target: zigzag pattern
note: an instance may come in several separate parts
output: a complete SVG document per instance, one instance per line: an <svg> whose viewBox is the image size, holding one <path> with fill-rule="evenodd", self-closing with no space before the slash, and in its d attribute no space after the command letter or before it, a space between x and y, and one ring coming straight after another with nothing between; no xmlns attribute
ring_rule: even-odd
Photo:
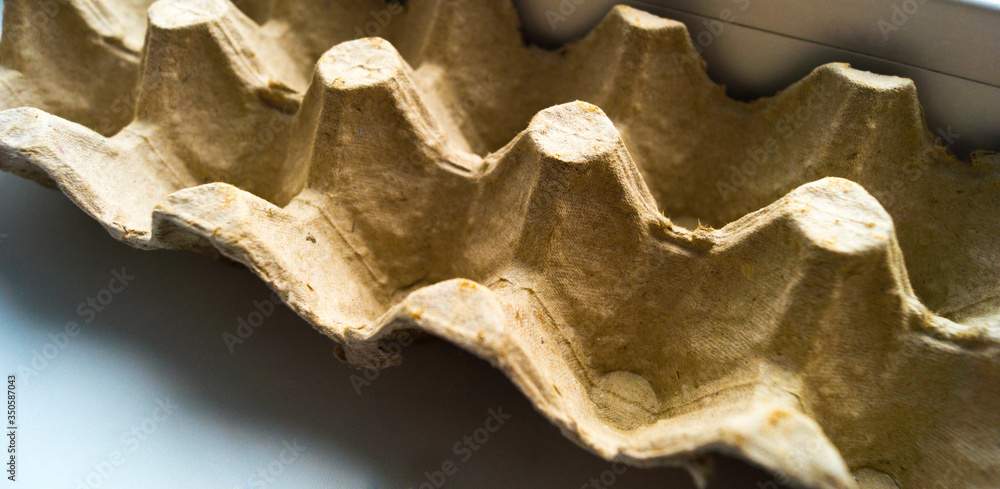
<svg viewBox="0 0 1000 489"><path fill-rule="evenodd" d="M0 68L0 109L28 106L42 109L61 117L81 124L105 135L113 135L132 120L138 92L148 7L156 0L113 1L109 0L9 0L4 3L2 57ZM255 19L264 19L271 8L271 0L241 0L237 3L242 10Z"/></svg>
<svg viewBox="0 0 1000 489"><path fill-rule="evenodd" d="M356 365L386 366L399 360L378 344L402 329L419 329L445 338L497 364L566 435L601 455L637 464L690 463L706 450L736 453L811 487L995 487L1000 480L999 378L997 257L998 161L984 154L969 165L953 159L928 135L912 83L828 64L773 98L745 105L728 99L707 77L682 25L619 6L586 38L558 53L522 47L511 7L458 2L412 5L382 26L386 38L403 47L402 55L381 39L352 40L318 55L323 42L352 31L344 21L320 15L311 2L275 4L262 27L222 0L164 0L152 6L136 119L111 139L33 108L0 112L0 167L57 185L120 240L144 248L175 248L222 254L251 268L317 329L342 344L344 359ZM724 227L689 230L663 216L657 206L680 223L695 218ZM306 74L317 56L311 84Z"/></svg>

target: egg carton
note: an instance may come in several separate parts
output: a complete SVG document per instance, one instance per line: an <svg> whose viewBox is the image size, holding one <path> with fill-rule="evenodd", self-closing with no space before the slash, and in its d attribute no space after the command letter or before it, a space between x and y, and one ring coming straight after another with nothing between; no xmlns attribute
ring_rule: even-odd
<svg viewBox="0 0 1000 489"><path fill-rule="evenodd" d="M0 111L0 168L58 188L117 239L139 248L192 250L244 263L312 326L337 342L339 357L357 367L382 368L400 362L399 337L417 331L441 337L495 364L569 438L604 458L639 466L681 464L704 482L707 453L734 454L811 488L994 488L1000 484L1000 157L985 151L961 162L948 152L949 132L928 130L913 82L829 63L772 97L748 103L731 100L709 77L682 24L626 7L616 7L585 37L556 51L524 46L513 5L503 2L413 0L400 3L298 1L235 5L223 0L162 0L149 7L144 47L134 43L143 14L122 25L130 40L93 51L42 42L21 30L3 32L4 67L12 50L70 78L101 75L131 110L114 135L100 125L109 101L85 89L72 101L59 91L36 107ZM100 69L92 62L125 46L142 57L138 74ZM71 3L101 6L138 13L141 2ZM26 8L27 1L8 1L8 11Z"/></svg>

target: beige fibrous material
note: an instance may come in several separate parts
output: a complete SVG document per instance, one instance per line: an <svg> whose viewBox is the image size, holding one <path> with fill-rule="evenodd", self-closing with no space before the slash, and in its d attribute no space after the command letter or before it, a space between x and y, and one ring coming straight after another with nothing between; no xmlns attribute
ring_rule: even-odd
<svg viewBox="0 0 1000 489"><path fill-rule="evenodd" d="M380 368L400 360L379 344L406 330L424 330L465 348L498 366L566 436L604 457L638 465L680 464L700 472L703 453L734 453L813 488L996 488L1000 483L1000 157L983 152L959 162L931 137L911 81L826 64L776 96L751 103L734 102L709 80L682 24L617 6L590 35L556 52L523 46L512 6L502 2L284 2L248 10L260 24L224 0L162 0L149 7L141 67L134 118L114 136L102 137L92 115L67 111L75 123L31 107L0 111L0 168L58 187L118 239L137 247L187 249L222 255L248 266L315 328L339 343L345 361ZM3 51L42 49L5 29ZM56 56L48 70L73 71L88 59Z"/></svg>
<svg viewBox="0 0 1000 489"><path fill-rule="evenodd" d="M28 106L43 109L51 113L83 124L105 134L113 134L130 121L134 104L134 90L138 82L147 8L153 0L106 2L99 0L37 0L5 2L3 21L3 41L0 45L0 109Z"/></svg>

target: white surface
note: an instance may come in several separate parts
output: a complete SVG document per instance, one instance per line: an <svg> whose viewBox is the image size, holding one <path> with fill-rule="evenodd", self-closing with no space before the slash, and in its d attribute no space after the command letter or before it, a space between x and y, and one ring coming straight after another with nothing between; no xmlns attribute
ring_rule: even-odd
<svg viewBox="0 0 1000 489"><path fill-rule="evenodd" d="M459 469L444 488L513 489L580 488L612 466L562 437L554 426L541 417L498 370L454 347L433 339L406 348L403 366L386 370L357 394L350 379L356 372L333 358L333 344L282 305L230 353L222 336L255 310L252 301L268 299L269 290L246 269L190 253L135 250L115 241L59 193L7 174L0 175L0 374L31 367L32 358L72 321L80 324L79 333L33 376L23 369L18 380L18 481L3 480L2 487L58 489L100 488L416 488L426 480L423 472L437 470L448 459ZM675 469L629 469L615 480L614 488L693 488L687 473ZM770 475L722 458L719 477L710 487L737 489L775 488ZM452 446L483 426L489 409L500 407L512 417L465 462ZM88 323L77 306L107 287L115 269L137 277ZM281 474L269 482L251 477L281 455L284 441L295 442L306 450L290 464L271 466ZM122 455L107 477L98 477L94 467L111 460L116 451ZM156 408L158 399L177 405L177 412L165 418ZM128 433L136 426L141 432L144 421L150 435L140 441Z"/></svg>

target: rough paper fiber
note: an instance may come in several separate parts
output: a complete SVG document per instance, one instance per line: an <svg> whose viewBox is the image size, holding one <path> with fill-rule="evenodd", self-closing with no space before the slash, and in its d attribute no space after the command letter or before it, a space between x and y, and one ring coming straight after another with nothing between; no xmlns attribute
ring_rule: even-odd
<svg viewBox="0 0 1000 489"><path fill-rule="evenodd" d="M134 115L110 138L97 120L108 100L57 95L0 113L0 168L58 187L117 238L136 247L187 249L221 255L247 265L314 327L339 343L342 358L358 366L384 367L400 360L380 343L405 330L424 330L470 350L501 368L565 435L600 455L638 465L681 464L698 471L704 452L734 453L814 488L994 488L1000 485L1000 242L1000 160L986 152L958 162L927 129L912 81L827 64L772 98L746 103L732 101L709 80L682 24L618 6L585 38L556 52L523 46L512 7L504 2L409 2L406 7L378 2L294 1L243 5L245 12L222 0L162 0L149 7L145 47L123 43L142 56L141 74L108 72L109 85L137 95ZM67 53L41 62L47 71L72 71L108 53L47 44L4 27L4 67L10 50L27 59L49 50ZM142 4L107 1L106 11L135 12L122 30L141 34ZM383 38L348 40L367 30ZM24 0L8 2L8 11L27 8Z"/></svg>

